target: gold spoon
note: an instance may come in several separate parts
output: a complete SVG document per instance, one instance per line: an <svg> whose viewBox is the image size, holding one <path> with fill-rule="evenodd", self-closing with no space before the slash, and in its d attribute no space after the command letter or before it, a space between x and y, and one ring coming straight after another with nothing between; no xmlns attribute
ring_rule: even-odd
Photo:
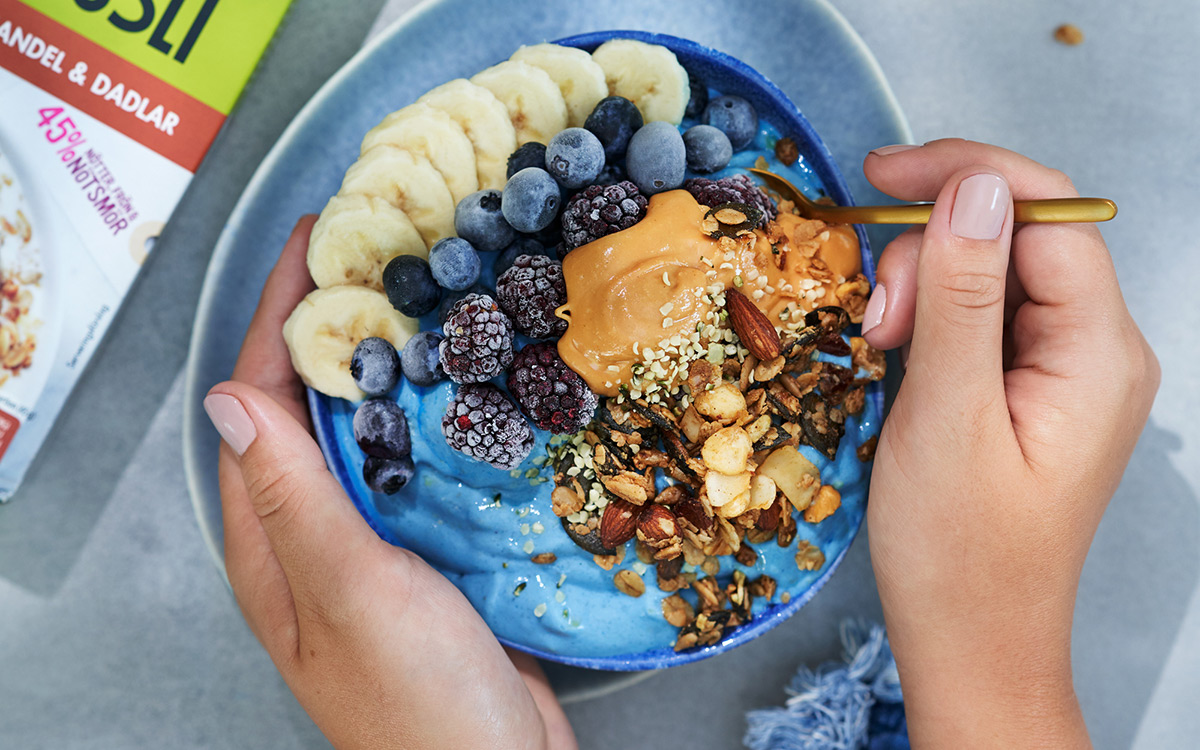
<svg viewBox="0 0 1200 750"><path fill-rule="evenodd" d="M785 178L765 170L750 167L748 171L759 177L772 189L786 199L793 201L801 216L833 223L858 224L928 224L933 205L931 202L910 204L873 206L840 206L820 204L810 200ZM1014 201L1014 223L1027 223L1103 222L1112 219L1117 213L1117 205L1109 198L1069 198Z"/></svg>

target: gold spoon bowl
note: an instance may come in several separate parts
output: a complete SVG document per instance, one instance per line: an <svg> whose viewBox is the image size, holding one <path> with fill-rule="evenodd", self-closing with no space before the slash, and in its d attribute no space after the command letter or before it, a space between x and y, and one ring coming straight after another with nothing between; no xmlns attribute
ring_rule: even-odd
<svg viewBox="0 0 1200 750"><path fill-rule="evenodd" d="M804 196L802 192L786 179L767 170L748 168L749 172L762 179L769 188L794 203L799 214L807 218L833 223L856 224L927 224L933 207L933 202L875 206L840 206L817 203ZM1104 198L1077 197L1068 198L1014 201L1014 223L1062 223L1101 222L1111 220L1117 214L1117 206L1112 200Z"/></svg>

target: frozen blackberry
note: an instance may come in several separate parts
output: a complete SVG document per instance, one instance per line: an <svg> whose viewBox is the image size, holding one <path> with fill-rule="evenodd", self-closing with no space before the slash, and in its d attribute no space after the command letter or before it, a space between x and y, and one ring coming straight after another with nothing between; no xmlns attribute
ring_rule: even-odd
<svg viewBox="0 0 1200 750"><path fill-rule="evenodd" d="M558 434L571 434L577 432L592 420L599 399L579 375L568 367L558 354L556 345L550 342L528 344L518 352L509 371L507 385L524 414L530 418L538 428Z"/></svg>
<svg viewBox="0 0 1200 750"><path fill-rule="evenodd" d="M442 431L448 446L474 459L485 462L499 469L509 470L518 466L531 451L534 439L532 431L515 404L496 386L487 383L462 385L450 403L442 420Z"/></svg>
<svg viewBox="0 0 1200 750"><path fill-rule="evenodd" d="M443 327L446 338L439 344L440 361L445 372L456 383L480 383L498 375L513 361L513 324L491 296L484 294L469 294L456 304Z"/></svg>
<svg viewBox="0 0 1200 750"><path fill-rule="evenodd" d="M685 181L683 186L700 204L711 207L730 202L742 203L759 208L762 212L762 225L776 217L778 212L776 204L745 175L739 174L715 180L704 178L692 178Z"/></svg>
<svg viewBox="0 0 1200 750"><path fill-rule="evenodd" d="M614 185L606 186L593 185L574 196L562 215L563 240L567 250L572 249L612 233L631 227L645 216L648 201L631 181L623 181Z"/></svg>
<svg viewBox="0 0 1200 750"><path fill-rule="evenodd" d="M539 255L523 255L517 257L512 266L497 279L496 297L502 310L512 318L515 329L520 333L535 339L557 338L566 331L567 322L555 316L555 309L567 302L566 288L561 265L558 261Z"/></svg>

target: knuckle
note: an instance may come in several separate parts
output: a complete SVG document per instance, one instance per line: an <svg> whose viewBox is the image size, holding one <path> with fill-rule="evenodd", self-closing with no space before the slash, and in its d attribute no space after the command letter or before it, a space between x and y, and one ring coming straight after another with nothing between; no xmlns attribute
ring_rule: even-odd
<svg viewBox="0 0 1200 750"><path fill-rule="evenodd" d="M1047 181L1058 193L1055 197L1068 197L1078 195L1078 192L1071 177L1061 170L1054 168L1047 168Z"/></svg>
<svg viewBox="0 0 1200 750"><path fill-rule="evenodd" d="M985 271L962 269L954 269L940 277L936 282L938 296L954 309L978 310L998 305L1003 301L1005 280L1002 276Z"/></svg>
<svg viewBox="0 0 1200 750"><path fill-rule="evenodd" d="M262 519L286 517L294 506L301 490L286 472L276 470L263 466L260 470L251 472L247 482L247 489L257 516Z"/></svg>

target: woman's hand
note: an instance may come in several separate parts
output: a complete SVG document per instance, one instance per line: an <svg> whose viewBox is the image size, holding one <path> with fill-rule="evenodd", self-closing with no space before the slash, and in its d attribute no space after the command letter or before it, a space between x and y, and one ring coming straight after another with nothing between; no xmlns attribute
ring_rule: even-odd
<svg viewBox="0 0 1200 750"><path fill-rule="evenodd" d="M1075 196L1067 177L1002 148L950 139L909 149L887 148L868 156L863 167L872 184L901 200L937 200L929 225L903 234L886 248L864 325L872 345L889 349L911 341L906 373L878 445L868 512L870 547L889 633L900 670L911 737L917 747L1084 747L1088 740L1071 684L1070 639L1074 600L1081 570L1095 530L1143 428L1159 381L1158 363L1123 302L1110 256L1095 225L1065 224L1013 226L1011 200Z"/></svg>
<svg viewBox="0 0 1200 750"><path fill-rule="evenodd" d="M293 370L281 331L288 314L312 287L304 260L313 219L308 216L298 224L268 280L231 379L214 387L203 404L223 438L219 465L228 577L247 621L307 713L337 748L445 748L449 747L574 748L573 733L536 661L524 654L506 652L459 591L418 557L384 542L369 528L331 474L309 432L303 387Z"/></svg>

